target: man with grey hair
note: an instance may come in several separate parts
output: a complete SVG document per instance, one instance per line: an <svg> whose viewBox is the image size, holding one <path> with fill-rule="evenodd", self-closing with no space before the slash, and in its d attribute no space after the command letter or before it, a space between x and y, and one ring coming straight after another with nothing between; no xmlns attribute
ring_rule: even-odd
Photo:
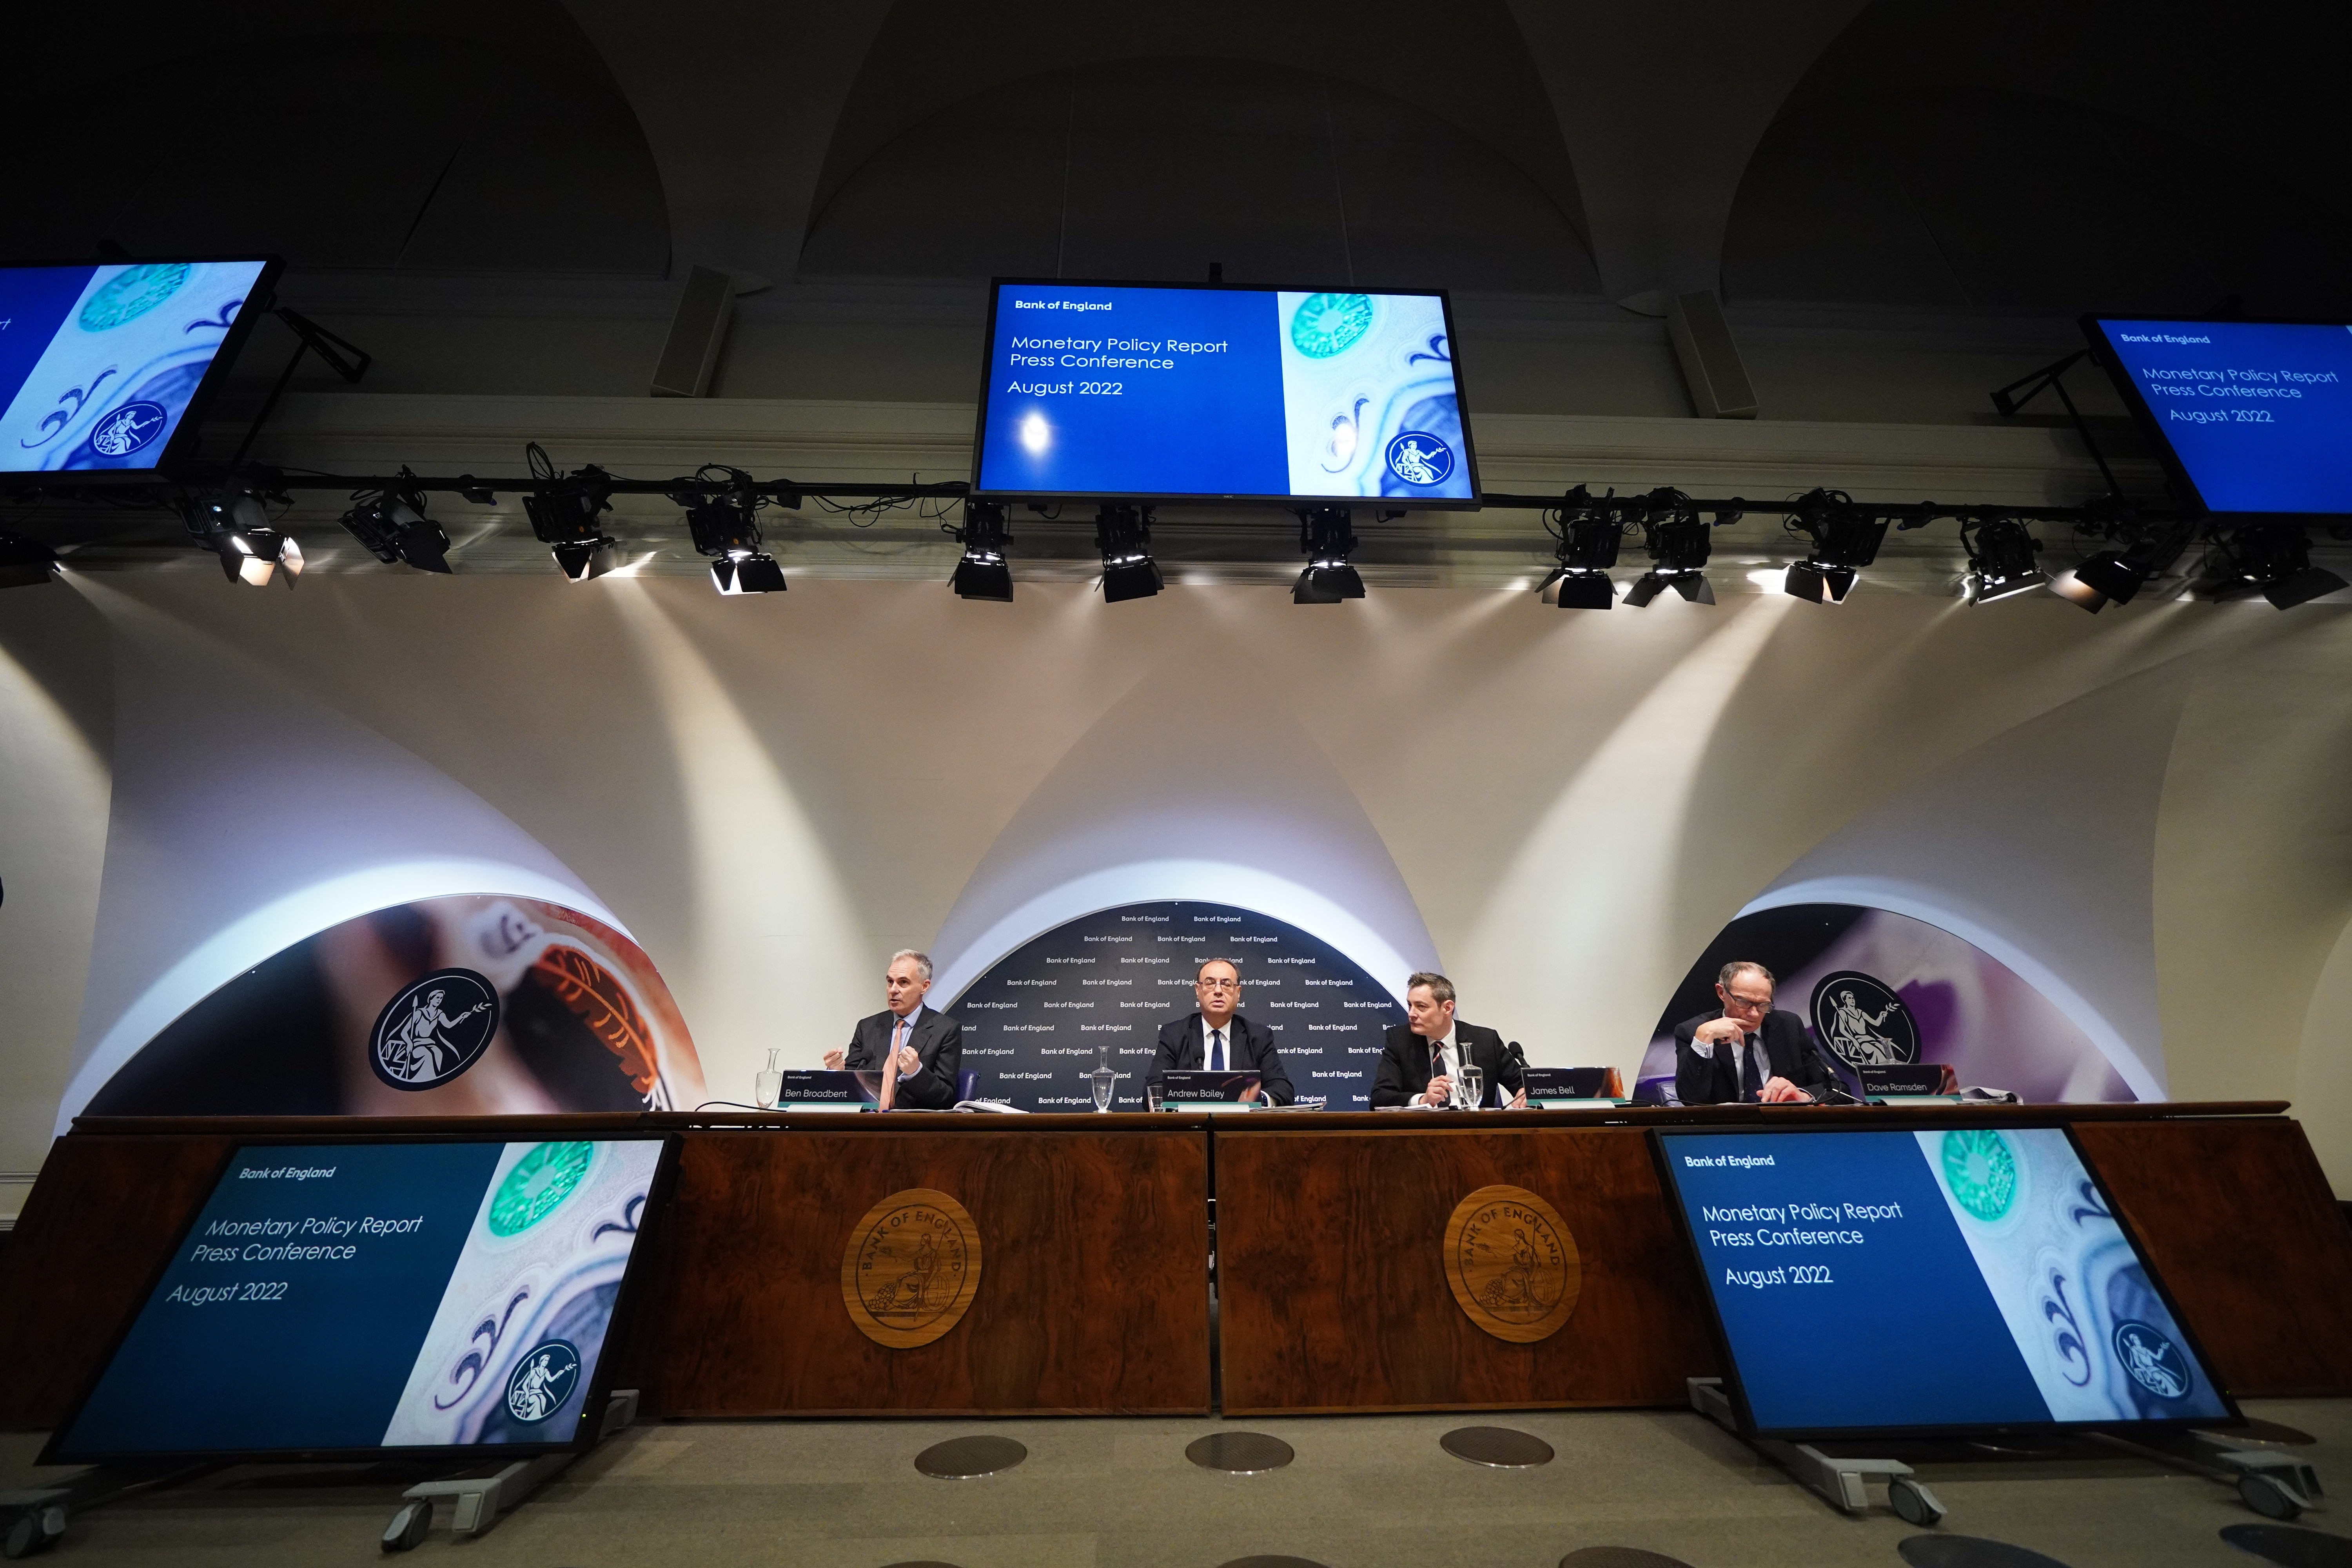
<svg viewBox="0 0 2352 1568"><path fill-rule="evenodd" d="M847 1049L824 1052L824 1066L832 1070L875 1071L882 1075L878 1106L885 1110L899 1108L949 1110L957 1103L961 1053L961 1026L954 1020L922 1005L932 981L933 964L929 955L910 949L894 952L885 973L887 1010L858 1021Z"/></svg>
<svg viewBox="0 0 2352 1568"><path fill-rule="evenodd" d="M1796 1013L1773 1008L1776 981L1769 970L1754 961L1734 961L1722 966L1715 988L1721 1006L1676 1025L1676 1092L1683 1104L1749 1103L1802 1103L1824 1098L1830 1073L1806 1037L1804 1022Z"/></svg>
<svg viewBox="0 0 2352 1568"><path fill-rule="evenodd" d="M1388 1029L1381 1057L1376 1066L1370 1104L1375 1109L1410 1106L1433 1109L1447 1106L1464 1066L1479 1068L1483 1078L1480 1099L1486 1104L1524 1105L1524 1080L1518 1062L1495 1030L1455 1020L1455 988L1444 975L1432 972L1417 972L1409 977L1406 994L1407 1023Z"/></svg>

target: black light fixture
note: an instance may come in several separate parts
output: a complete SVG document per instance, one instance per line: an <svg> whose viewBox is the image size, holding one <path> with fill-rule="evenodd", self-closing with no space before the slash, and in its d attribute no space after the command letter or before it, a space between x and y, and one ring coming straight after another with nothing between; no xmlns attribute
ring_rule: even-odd
<svg viewBox="0 0 2352 1568"><path fill-rule="evenodd" d="M1971 567L1965 580L1968 601L1976 605L2023 594L2049 584L2050 576L2037 566L2035 558L2042 546L2022 520L2003 513L1962 518L1962 537Z"/></svg>
<svg viewBox="0 0 2352 1568"><path fill-rule="evenodd" d="M1103 567L1101 584L1107 604L1156 595L1164 584L1163 575L1150 552L1150 530L1153 520L1152 508L1133 505L1106 504L1099 509L1097 521L1097 542Z"/></svg>
<svg viewBox="0 0 2352 1568"><path fill-rule="evenodd" d="M729 478L729 489L714 497L690 491L671 496L684 506L690 536L698 552L709 559L713 583L723 595L785 592L787 584L779 563L761 549L763 536L756 514L765 502L750 476L740 469L718 468ZM698 473L698 479L714 470L708 466Z"/></svg>
<svg viewBox="0 0 2352 1568"><path fill-rule="evenodd" d="M536 538L550 547L558 565L569 580L579 584L607 574L618 563L614 552L617 542L604 531L600 518L610 510L611 475L593 464L559 479L546 452L535 442L526 446L532 471L541 485L522 499Z"/></svg>
<svg viewBox="0 0 2352 1568"><path fill-rule="evenodd" d="M1645 536L1645 548L1655 564L1637 580L1624 600L1629 606L1643 607L1669 586L1687 601L1713 605L1717 599L1703 569L1711 553L1711 527L1683 491L1663 486L1642 499L1642 524ZM1734 521L1739 514L1731 512L1718 521Z"/></svg>
<svg viewBox="0 0 2352 1568"><path fill-rule="evenodd" d="M1616 564L1624 530L1614 505L1614 489L1597 501L1581 483L1567 493L1559 510L1557 566L1538 591L1563 609L1610 609L1615 605L1615 588L1608 571Z"/></svg>
<svg viewBox="0 0 2352 1568"><path fill-rule="evenodd" d="M184 521L194 540L215 553L228 580L263 587L279 574L290 590L304 567L303 552L293 537L270 524L266 493L251 485L238 485L226 489L183 495L179 503Z"/></svg>
<svg viewBox="0 0 2352 1568"><path fill-rule="evenodd" d="M47 545L16 535L0 531L0 588L37 584L52 581L57 572L57 557Z"/></svg>
<svg viewBox="0 0 2352 1568"><path fill-rule="evenodd" d="M1349 559L1358 542L1352 531L1352 515L1348 508L1333 507L1300 510L1300 548L1308 559L1294 586L1294 604L1334 604L1365 597L1365 589L1359 572Z"/></svg>
<svg viewBox="0 0 2352 1568"><path fill-rule="evenodd" d="M2308 537L2302 525L2284 521L2241 524L2218 544L2210 565L2220 567L2214 596L2224 601L2261 595L2279 610L2293 607L2348 586L2345 578L2310 563Z"/></svg>
<svg viewBox="0 0 2352 1568"><path fill-rule="evenodd" d="M1790 531L1808 536L1812 542L1806 560L1790 563L1784 577L1784 592L1811 603L1843 603L1858 579L1860 570L1873 563L1891 520L1854 504L1847 492L1817 488L1799 499L1785 523Z"/></svg>
<svg viewBox="0 0 2352 1568"><path fill-rule="evenodd" d="M962 526L948 530L963 547L963 553L951 577L951 587L957 595L965 599L1011 603L1014 589L1005 550L1013 542L1007 509L1003 503L970 500L965 503Z"/></svg>
<svg viewBox="0 0 2352 1568"><path fill-rule="evenodd" d="M446 558L451 543L443 529L427 515L423 493L412 485L401 484L377 491L362 491L354 495L352 507L341 517L341 526L384 564L404 563L417 570L446 574L453 572ZM403 479L410 477L404 468Z"/></svg>

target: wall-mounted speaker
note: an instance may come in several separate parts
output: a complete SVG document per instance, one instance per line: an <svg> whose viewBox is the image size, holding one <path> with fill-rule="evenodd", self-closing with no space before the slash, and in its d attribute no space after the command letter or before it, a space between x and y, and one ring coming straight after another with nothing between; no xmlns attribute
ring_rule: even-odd
<svg viewBox="0 0 2352 1568"><path fill-rule="evenodd" d="M1698 416L1714 418L1757 418L1758 401L1715 291L1707 290L1673 296L1669 302L1667 319L1670 337Z"/></svg>
<svg viewBox="0 0 2352 1568"><path fill-rule="evenodd" d="M735 281L728 272L695 266L689 272L653 377L650 392L655 396L698 397L706 395L732 319L735 301Z"/></svg>

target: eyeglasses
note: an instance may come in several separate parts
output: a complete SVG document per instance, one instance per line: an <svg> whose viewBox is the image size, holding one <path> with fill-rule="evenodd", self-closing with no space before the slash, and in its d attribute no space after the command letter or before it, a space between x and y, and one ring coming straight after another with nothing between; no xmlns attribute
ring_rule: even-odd
<svg viewBox="0 0 2352 1568"><path fill-rule="evenodd" d="M1773 998L1769 996L1760 999L1741 996L1736 994L1728 994L1727 1004L1737 1005L1748 1010L1759 1011L1768 1010L1772 1006Z"/></svg>
<svg viewBox="0 0 2352 1568"><path fill-rule="evenodd" d="M1228 990L1238 991L1239 980L1208 979L1196 981L1196 988L1203 990Z"/></svg>

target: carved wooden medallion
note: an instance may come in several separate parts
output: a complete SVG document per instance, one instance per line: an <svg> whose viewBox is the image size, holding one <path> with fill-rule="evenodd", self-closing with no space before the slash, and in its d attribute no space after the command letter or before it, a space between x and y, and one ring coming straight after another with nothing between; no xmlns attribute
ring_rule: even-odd
<svg viewBox="0 0 2352 1568"><path fill-rule="evenodd" d="M1498 1184L1480 1188L1463 1199L1451 1214L1444 1235L1444 1263L1448 1281L1460 1308L1484 1331L1507 1342L1528 1344L1544 1340L1562 1327L1575 1310L1580 1289L1580 1257L1572 1233L1546 1201L1523 1188Z"/></svg>
<svg viewBox="0 0 2352 1568"><path fill-rule="evenodd" d="M874 1205L855 1226L843 1258L841 1281L844 1303L856 1326L869 1338L887 1347L900 1349L927 1345L952 1330L974 1299L982 1270L982 1244L974 1220L955 1198L932 1189L908 1189L891 1194Z"/></svg>

